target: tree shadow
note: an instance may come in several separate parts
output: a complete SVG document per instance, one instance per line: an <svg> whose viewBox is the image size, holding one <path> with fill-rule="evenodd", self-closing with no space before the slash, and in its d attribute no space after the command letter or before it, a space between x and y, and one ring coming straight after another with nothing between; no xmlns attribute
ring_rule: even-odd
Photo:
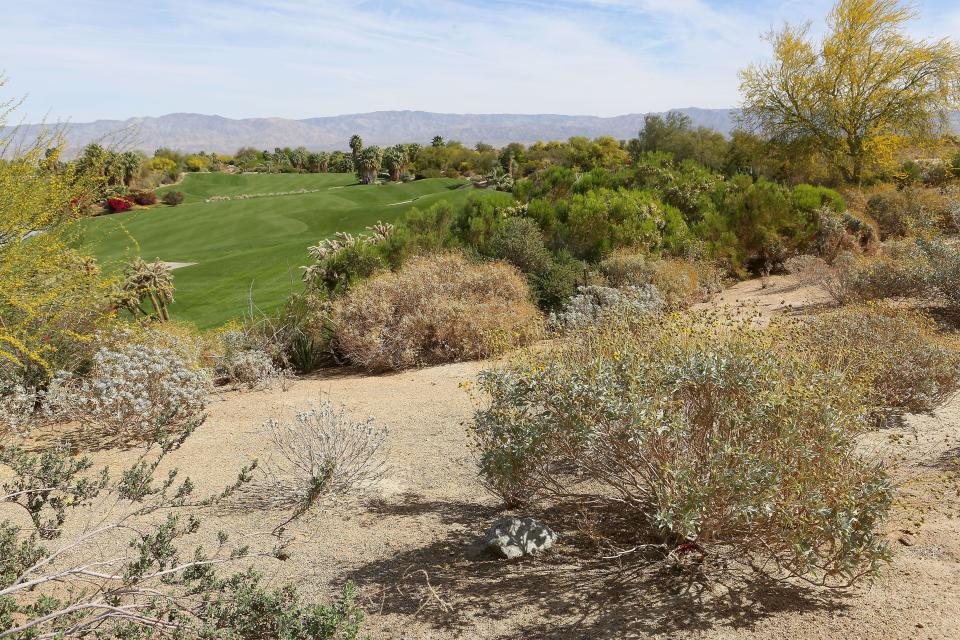
<svg viewBox="0 0 960 640"><path fill-rule="evenodd" d="M475 504L419 502L412 498L397 505L382 505L383 513L404 517L439 512L445 521L463 526L433 542L367 563L353 571L347 578L377 593L371 597L382 613L407 616L438 630L465 632L478 620L519 622L503 638L625 638L718 628L750 629L767 616L784 611L843 610L845 594L735 572L710 580L665 561L662 552L639 552L612 559L584 534L556 527L574 517L570 510L552 509L535 515L561 534L557 547L540 556L513 561L497 560L484 554L477 542L480 532L489 525L497 509Z"/></svg>

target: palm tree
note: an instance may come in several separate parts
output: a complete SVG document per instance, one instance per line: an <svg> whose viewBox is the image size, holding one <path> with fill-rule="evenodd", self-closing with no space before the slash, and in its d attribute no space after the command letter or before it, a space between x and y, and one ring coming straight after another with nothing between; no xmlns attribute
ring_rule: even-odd
<svg viewBox="0 0 960 640"><path fill-rule="evenodd" d="M360 179L363 184L371 184L375 182L383 161L383 152L381 148L376 146L372 146L363 149L359 154L357 161L357 173Z"/></svg>
<svg viewBox="0 0 960 640"><path fill-rule="evenodd" d="M383 162L389 173L391 181L396 182L400 180L400 176L404 169L407 161L406 152L402 144L388 148L384 155Z"/></svg>
<svg viewBox="0 0 960 640"><path fill-rule="evenodd" d="M361 137L355 134L350 137L349 143L352 153L352 157L355 170L359 171L358 163L359 155L363 148L363 143Z"/></svg>

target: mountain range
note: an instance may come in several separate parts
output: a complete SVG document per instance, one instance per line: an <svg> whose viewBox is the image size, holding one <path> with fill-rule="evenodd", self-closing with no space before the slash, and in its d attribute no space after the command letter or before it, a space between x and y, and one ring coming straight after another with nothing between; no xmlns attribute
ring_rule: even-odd
<svg viewBox="0 0 960 640"><path fill-rule="evenodd" d="M68 123L60 125L66 141L65 156L74 156L87 144L94 142L126 150L140 150L149 154L159 147L168 147L185 152L205 151L231 154L243 145L261 149L303 146L312 151L347 149L350 135L359 134L366 145L386 146L403 142L429 143L435 135L469 145L482 141L499 147L514 141L527 144L538 141L565 140L573 136L595 137L607 134L621 140L636 137L643 125L645 114L640 113L609 117L538 114L449 114L418 111L378 111L378 112L303 119L267 118L234 119L213 115L177 113L156 117L140 117L123 120L102 120L86 123ZM733 127L733 112L725 109L677 109L689 116L695 126L705 126L727 134ZM18 127L17 136L26 139L35 137L42 125L26 124Z"/></svg>
<svg viewBox="0 0 960 640"><path fill-rule="evenodd" d="M187 152L201 151L231 153L244 146L266 149L303 146L312 151L347 150L350 136L358 133L366 145L386 146L403 142L428 143L437 135L469 145L482 141L500 147L513 141L528 144L538 141L565 140L573 136L595 137L607 134L621 140L636 137L643 125L646 114L640 113L608 117L544 114L450 114L419 111L380 111L367 113L302 119L268 118L233 119L214 115L177 113L156 117L140 117L123 120L100 120L88 123L68 123L60 125L66 141L65 157L73 157L91 141L123 150L141 150L149 155L160 146ZM727 135L735 127L736 110L704 109L692 107L674 110L686 114L695 126L705 126ZM17 128L17 138L32 140L44 125L28 124ZM952 130L960 132L960 112L953 112L950 117Z"/></svg>

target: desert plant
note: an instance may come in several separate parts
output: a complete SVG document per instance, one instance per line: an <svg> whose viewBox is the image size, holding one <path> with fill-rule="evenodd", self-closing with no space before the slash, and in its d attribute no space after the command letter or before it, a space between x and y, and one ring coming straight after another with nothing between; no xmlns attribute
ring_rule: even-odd
<svg viewBox="0 0 960 640"><path fill-rule="evenodd" d="M948 202L938 190L914 187L908 187L901 190L879 192L870 197L867 203L866 212L877 224L882 239L905 237L929 232L945 226L948 222Z"/></svg>
<svg viewBox="0 0 960 640"><path fill-rule="evenodd" d="M201 419L210 383L205 372L191 368L173 350L128 343L117 348L101 348L93 357L90 375L83 377L63 372L54 379L46 397L47 406L54 414L89 425L105 426L116 432L149 436L175 428L185 428Z"/></svg>
<svg viewBox="0 0 960 640"><path fill-rule="evenodd" d="M171 190L164 193L162 200L164 204L171 206L176 206L180 204L184 201L184 196L183 192Z"/></svg>
<svg viewBox="0 0 960 640"><path fill-rule="evenodd" d="M722 271L710 261L670 257L659 259L627 250L620 250L613 253L600 263L600 268L611 286L616 287L653 285L662 295L666 306L671 309L679 309L704 300L721 290L723 279Z"/></svg>
<svg viewBox="0 0 960 640"><path fill-rule="evenodd" d="M131 194L134 203L141 206L149 206L157 203L157 194L153 191L138 191Z"/></svg>
<svg viewBox="0 0 960 640"><path fill-rule="evenodd" d="M395 273L384 273L358 285L334 303L331 321L338 350L355 364L372 370L395 369L486 357L529 342L541 334L542 318L529 299L527 284L514 267L501 263L470 264L459 254L444 254L414 258Z"/></svg>
<svg viewBox="0 0 960 640"><path fill-rule="evenodd" d="M610 317L624 317L637 318L650 314L655 314L664 310L665 304L663 297L655 286L649 285L624 287L620 289L595 285L579 286L577 294L571 297L560 311L550 315L549 324L554 330L564 332L573 332L602 321Z"/></svg>
<svg viewBox="0 0 960 640"><path fill-rule="evenodd" d="M363 616L350 583L330 606L306 602L292 585L269 588L252 568L221 576L220 567L286 556L284 541L253 546L248 536L234 541L224 532L217 533L213 546L190 545L186 540L202 531L202 510L224 503L251 481L256 462L241 469L234 483L206 498L195 498L196 485L173 469L157 471L190 434L155 442L113 479L105 469L95 473L90 460L53 451L34 454L17 447L0 448L0 465L4 480L0 493L0 504L20 509L28 517L28 527L5 518L0 525L0 638L124 638L165 636L232 639L283 638L290 640L351 640L356 637ZM56 540L56 547L48 547L45 540ZM109 504L93 516L90 510Z"/></svg>
<svg viewBox="0 0 960 640"><path fill-rule="evenodd" d="M113 213L130 211L133 207L131 200L121 197L111 197L106 200L107 208Z"/></svg>
<svg viewBox="0 0 960 640"><path fill-rule="evenodd" d="M274 504L293 509L293 513L283 526L327 500L336 500L369 490L381 480L386 472L384 445L387 435L387 429L376 424L372 416L360 421L352 419L342 407L337 408L329 400L324 400L310 410L298 413L293 422L272 420L265 425L281 460L266 465L266 492Z"/></svg>
<svg viewBox="0 0 960 640"><path fill-rule="evenodd" d="M848 303L898 297L902 298L927 297L934 268L928 255L913 243L904 243L897 245L888 245L883 253L872 257L858 256L848 253L843 254L834 261L833 270L825 280L824 285L829 294L840 303Z"/></svg>
<svg viewBox="0 0 960 640"><path fill-rule="evenodd" d="M115 285L113 299L115 306L128 310L134 316L151 317L161 322L170 322L168 305L174 301L174 290L173 279L170 267L158 259L149 264L138 256L124 267L122 280ZM152 313L143 308L144 301L149 301L152 308Z"/></svg>
<svg viewBox="0 0 960 640"><path fill-rule="evenodd" d="M251 389L260 389L272 387L283 383L285 376L284 371L275 365L275 357L270 351L278 355L283 346L269 347L259 334L246 328L235 328L219 332L219 353L213 357L214 364L213 371L215 381L219 384L243 385Z"/></svg>
<svg viewBox="0 0 960 640"><path fill-rule="evenodd" d="M889 552L876 530L890 506L892 490L883 470L855 453L855 436L869 427L860 393L835 372L818 369L801 353L780 349L774 335L745 320L700 313L610 320L579 332L568 343L548 352L526 353L510 367L484 372L480 386L489 396L489 404L477 412L474 430L482 476L489 487L508 502L531 502L543 497L562 502L571 501L586 518L595 537L619 547L658 547L671 556L696 550L707 569L718 556L746 563L769 574L798 576L821 584L846 585L876 571Z"/></svg>
<svg viewBox="0 0 960 640"><path fill-rule="evenodd" d="M865 394L868 405L879 418L891 412L927 412L937 407L960 387L960 352L938 334L935 323L927 316L919 312L883 304L872 304L864 306L849 306L810 317L786 329L783 341L804 352L823 370L839 372L852 388L860 388Z"/></svg>

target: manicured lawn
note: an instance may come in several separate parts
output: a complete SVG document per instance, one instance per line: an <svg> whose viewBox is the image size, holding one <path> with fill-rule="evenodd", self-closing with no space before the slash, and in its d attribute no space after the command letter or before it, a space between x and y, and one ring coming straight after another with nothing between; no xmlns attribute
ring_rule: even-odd
<svg viewBox="0 0 960 640"><path fill-rule="evenodd" d="M102 216L84 222L80 240L96 255L106 270L118 269L123 262L138 254L147 260L197 263L174 271L176 302L171 308L172 317L195 322L199 328L210 328L243 315L251 301L264 311L273 309L300 286L300 266L307 263L306 247L338 231L359 232L380 220L390 223L412 206L425 207L442 200L460 205L474 189L461 187L464 181L449 179L431 179L402 184L359 185L351 174L299 174L255 175L189 174L177 188L187 196L183 205L172 207L161 205L126 213ZM205 203L210 196L284 192L320 188L320 192Z"/></svg>

